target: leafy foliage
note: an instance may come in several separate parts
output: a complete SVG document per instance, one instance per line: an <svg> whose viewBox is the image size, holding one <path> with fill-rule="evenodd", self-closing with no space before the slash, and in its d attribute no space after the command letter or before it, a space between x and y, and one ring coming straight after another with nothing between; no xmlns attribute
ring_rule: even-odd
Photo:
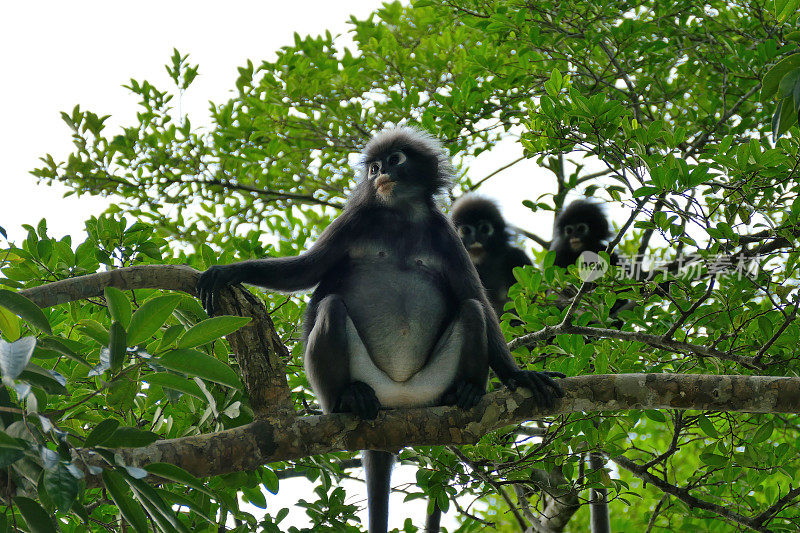
<svg viewBox="0 0 800 533"><path fill-rule="evenodd" d="M465 169L473 157L510 140L554 175L540 198L524 199L532 210L558 210L570 192L595 196L625 213L613 244L620 257L647 253L648 263L617 266L585 292L574 268L558 269L544 250L535 249L541 266L520 268L503 326L510 340L565 321L602 330L594 338L568 333L515 349L520 364L577 374L666 372L798 375L798 147L798 1L741 4L682 0L531 2L417 0L411 5L387 4L367 20L351 20L355 49L342 49L333 36L297 37L273 61L241 66L233 99L212 106L210 127L196 128L173 108L174 96L190 89L199 68L176 50L167 69L176 86L168 91L134 79L127 86L142 105L137 122L108 133L104 117L78 108L63 114L76 146L65 162L46 155L34 175L81 193L117 195L119 207L87 222L87 241L48 238L46 223L27 227L27 240L0 251L0 319L2 379L0 453L9 508L2 527L52 531L56 512L62 532L124 521L133 529L211 531L230 517L231 529L278 531L287 510L272 510L261 486L275 493L279 475L300 474L315 482L314 501L302 501L314 531L358 530L356 507L340 485L349 454L333 454L200 481L168 465L147 467L167 482L148 486L144 471L121 462L113 449L240 426L253 418L223 335L243 324L235 318L209 319L194 299L152 290L107 290L103 297L37 311L18 294L21 289L114 267L153 263L188 264L199 268L251 257L297 255L330 221L346 198L356 154L372 132L388 123L416 122L445 140L454 160ZM584 500L592 486L609 489L613 530L709 531L756 530L795 531L800 523L798 418L791 415L643 411L562 416L546 424L529 424L488 435L472 448L407 448L401 458L421 468L407 498L430 497L459 516L459 531L517 530L557 495L576 494ZM291 351L289 384L299 411L313 411L298 341L303 297L263 294L278 332ZM102 455L104 490L85 486L71 451L82 446ZM597 449L618 466L600 472L587 469L585 457ZM615 333L612 308L625 300L622 331L648 334L636 341ZM565 530L586 531L588 510L582 505ZM581 304L575 317L557 300L577 294ZM258 518L240 508L236 495L268 512ZM469 190L479 183L465 171L457 187ZM652 473L674 492L644 481Z"/></svg>

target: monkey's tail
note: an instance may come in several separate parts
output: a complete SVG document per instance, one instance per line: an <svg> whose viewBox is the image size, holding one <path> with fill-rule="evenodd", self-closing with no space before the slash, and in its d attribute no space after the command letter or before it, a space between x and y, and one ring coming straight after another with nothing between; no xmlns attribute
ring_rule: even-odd
<svg viewBox="0 0 800 533"><path fill-rule="evenodd" d="M438 505L434 505L434 509L432 513L427 516L424 531L424 533L439 533L440 531L441 510Z"/></svg>
<svg viewBox="0 0 800 533"><path fill-rule="evenodd" d="M369 533L388 533L388 509L391 473L394 461L394 455L388 452L373 450L362 450L362 460L365 471L368 500L369 524Z"/></svg>

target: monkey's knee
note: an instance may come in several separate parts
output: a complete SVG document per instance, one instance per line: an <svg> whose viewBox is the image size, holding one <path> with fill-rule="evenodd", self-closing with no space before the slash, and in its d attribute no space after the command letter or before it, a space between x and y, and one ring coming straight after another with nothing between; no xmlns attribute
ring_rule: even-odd
<svg viewBox="0 0 800 533"><path fill-rule="evenodd" d="M459 322L463 325L467 333L471 336L485 339L486 335L486 329L485 310L478 299L470 299L463 302L459 309L458 318Z"/></svg>
<svg viewBox="0 0 800 533"><path fill-rule="evenodd" d="M343 300L339 295L331 294L322 299L318 305L315 322L310 335L315 338L326 337L338 337L338 340L344 340L347 311Z"/></svg>

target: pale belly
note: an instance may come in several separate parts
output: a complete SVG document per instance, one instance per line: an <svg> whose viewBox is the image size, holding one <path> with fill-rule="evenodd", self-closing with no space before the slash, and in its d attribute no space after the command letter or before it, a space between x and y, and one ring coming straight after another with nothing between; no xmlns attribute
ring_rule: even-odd
<svg viewBox="0 0 800 533"><path fill-rule="evenodd" d="M401 269L389 263L369 263L354 269L346 283L348 289L343 292L344 302L358 335L363 342L369 357L377 368L395 383L406 383L425 366L442 333L448 313L446 294L430 273L418 268Z"/></svg>

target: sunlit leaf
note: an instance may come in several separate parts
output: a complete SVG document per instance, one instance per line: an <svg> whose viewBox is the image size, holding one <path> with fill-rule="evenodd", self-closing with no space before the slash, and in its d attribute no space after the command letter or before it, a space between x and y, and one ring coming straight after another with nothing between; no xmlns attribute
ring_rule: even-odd
<svg viewBox="0 0 800 533"><path fill-rule="evenodd" d="M27 298L18 293L13 292L6 289L0 289L0 305L19 316L26 321L42 331L52 335L51 327L48 320L42 311L37 305Z"/></svg>

